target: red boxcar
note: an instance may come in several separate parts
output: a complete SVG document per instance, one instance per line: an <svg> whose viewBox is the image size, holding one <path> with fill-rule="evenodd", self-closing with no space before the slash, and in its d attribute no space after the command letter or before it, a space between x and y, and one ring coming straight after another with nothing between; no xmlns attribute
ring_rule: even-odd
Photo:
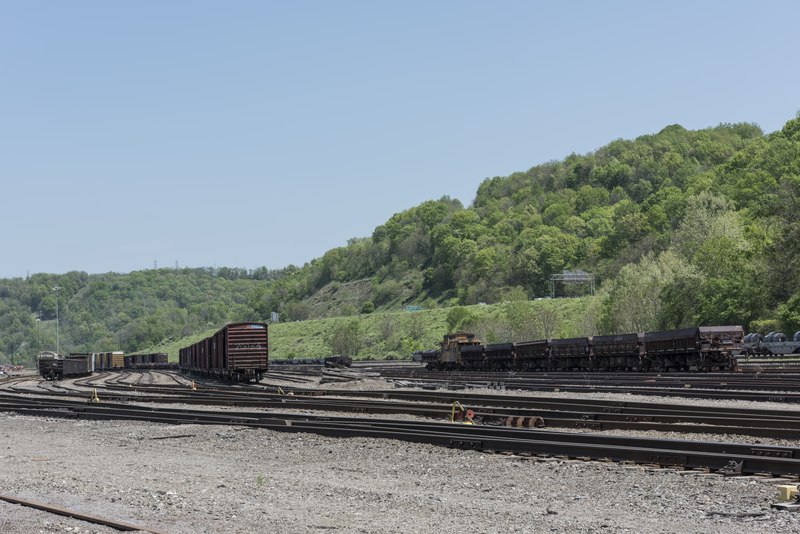
<svg viewBox="0 0 800 534"><path fill-rule="evenodd" d="M268 325L264 323L235 323L227 325L210 337L184 348L180 349L179 356L180 369L186 372L195 373L237 381L260 381L268 366Z"/></svg>

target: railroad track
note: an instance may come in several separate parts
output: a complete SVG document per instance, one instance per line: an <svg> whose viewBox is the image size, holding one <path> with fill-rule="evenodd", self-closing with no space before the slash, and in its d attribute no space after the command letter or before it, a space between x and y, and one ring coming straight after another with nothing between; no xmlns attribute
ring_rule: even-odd
<svg viewBox="0 0 800 534"><path fill-rule="evenodd" d="M629 393L694 398L788 402L800 402L800 368L778 372L768 372L758 369L740 372L708 373L560 372L465 372L429 371L419 366L379 366L362 367L354 365L354 367L380 372L382 378L393 381L398 384L433 389L515 389L531 391L548 391ZM281 378L288 381L295 377L300 381L319 376L319 370L296 366L284 366L281 370Z"/></svg>
<svg viewBox="0 0 800 534"><path fill-rule="evenodd" d="M490 377L474 377L464 376L427 378L384 377L400 386L415 387L426 389L497 389L544 392L601 393L625 393L650 396L667 396L687 398L762 401L800 403L800 379L788 380L778 383L730 383L726 381L707 383L684 380L677 380L670 382L660 382L653 380L643 380L637 383L615 381L587 380L583 378L546 378L534 380L498 375Z"/></svg>
<svg viewBox="0 0 800 534"><path fill-rule="evenodd" d="M379 391L297 390L279 393L262 388L201 386L201 390L193 391L184 386L180 387L147 384L131 385L106 382L103 386L82 391L69 390L53 391L49 395L90 400L99 391L103 401L225 406L229 407L400 415L406 415L443 420L450 419L455 401L474 412L474 421L484 424L518 426L544 425L555 428L576 428L596 430L653 430L686 433L729 434L780 439L800 439L800 416L795 411L714 407L590 399L574 399L503 395L483 395L434 391L385 390ZM12 400L10 396L0 395L1 399Z"/></svg>
<svg viewBox="0 0 800 534"><path fill-rule="evenodd" d="M327 417L256 412L227 412L133 406L113 403L89 404L80 401L18 397L0 400L0 411L9 411L27 415L92 420L130 420L172 424L214 424L242 426L288 432L307 432L334 437L385 438L457 448L474 450L634 463L707 470L729 475L768 474L775 476L800 476L800 448L614 436L592 433L569 433L515 428L341 417Z"/></svg>
<svg viewBox="0 0 800 534"><path fill-rule="evenodd" d="M782 389L788 391L800 391L800 374L795 372L778 374L768 373L656 373L556 372L519 373L513 372L475 373L451 371L429 371L422 369L401 369L397 370L385 370L382 374L383 378L428 380L440 380L480 382L503 381L524 386L548 385L554 383L584 385L658 387L681 385L702 386L707 388L730 389Z"/></svg>
<svg viewBox="0 0 800 534"><path fill-rule="evenodd" d="M123 531L135 531L148 532L152 534L166 534L165 531L143 526L89 514L49 504L8 495L0 494L0 501L3 501L48 512L54 514L73 518L91 523L110 527L116 530Z"/></svg>

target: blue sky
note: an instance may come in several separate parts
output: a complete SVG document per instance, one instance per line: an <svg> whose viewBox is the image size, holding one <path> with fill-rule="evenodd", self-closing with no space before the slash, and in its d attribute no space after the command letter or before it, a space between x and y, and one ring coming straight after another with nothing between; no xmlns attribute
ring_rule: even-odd
<svg viewBox="0 0 800 534"><path fill-rule="evenodd" d="M199 2L15 1L0 2L0 277L11 277L40 272L119 272L173 266L281 267L302 264L355 237L367 236L394 213L447 194L469 205L481 180L596 149L615 139L654 133L672 123L694 130L727 122L755 122L766 132L776 131L800 109L797 22L800 9L798 2L541 2L403 1Z"/></svg>

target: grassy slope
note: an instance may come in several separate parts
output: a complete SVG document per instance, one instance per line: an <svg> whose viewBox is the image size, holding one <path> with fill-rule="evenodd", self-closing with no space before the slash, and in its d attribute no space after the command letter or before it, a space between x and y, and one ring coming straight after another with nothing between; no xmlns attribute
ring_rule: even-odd
<svg viewBox="0 0 800 534"><path fill-rule="evenodd" d="M358 320L365 346L356 358L391 358L408 359L414 350L435 348L447 332L446 319L450 308L440 308L414 312L397 311L391 312L379 312L351 317L337 317L271 325L269 330L270 344L270 357L275 359L325 357L332 353L327 341L331 337L337 325L352 320ZM591 334L581 330L586 309L592 297L515 302L518 307L532 312L542 306L553 310L560 319L556 337L567 337ZM170 340L141 352L168 352L170 361L178 361L178 349L212 335L217 329L211 330L178 340ZM465 306L465 308L483 321L489 323L503 318L506 314L507 304ZM505 341L500 339L487 341Z"/></svg>

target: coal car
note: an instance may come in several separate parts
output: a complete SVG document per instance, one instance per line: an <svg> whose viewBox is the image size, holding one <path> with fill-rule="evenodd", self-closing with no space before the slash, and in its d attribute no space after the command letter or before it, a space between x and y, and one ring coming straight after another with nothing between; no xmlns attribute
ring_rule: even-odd
<svg viewBox="0 0 800 534"><path fill-rule="evenodd" d="M439 350L422 351L420 355L427 368L433 370L528 371L606 371L619 370L642 371L689 371L734 370L737 364L736 355L742 351L743 331L742 326L706 326L663 331L556 339L548 339L510 343L482 344L473 334L459 333L445 335Z"/></svg>

